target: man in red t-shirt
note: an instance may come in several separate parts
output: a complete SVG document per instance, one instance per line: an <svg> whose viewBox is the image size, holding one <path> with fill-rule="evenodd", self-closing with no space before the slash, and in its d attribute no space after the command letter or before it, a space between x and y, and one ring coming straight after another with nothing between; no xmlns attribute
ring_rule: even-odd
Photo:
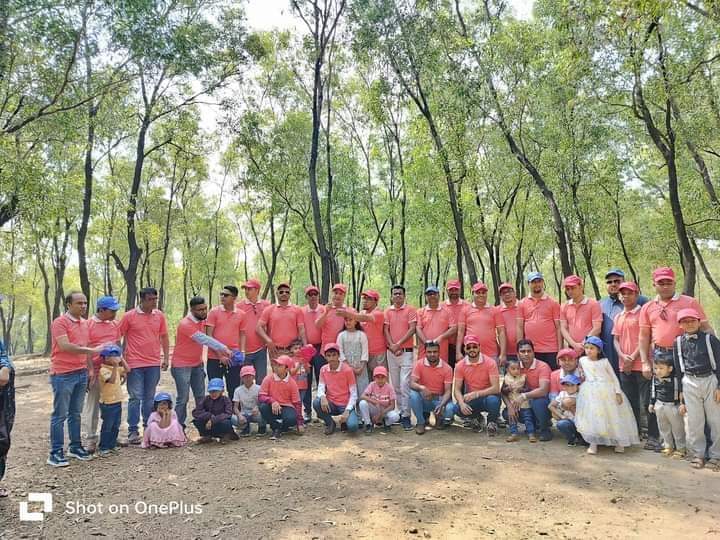
<svg viewBox="0 0 720 540"><path fill-rule="evenodd" d="M496 308L502 317L505 324L506 342L506 360L517 359L517 330L518 304L516 292L512 284L507 282L501 284L498 290L501 301L500 305Z"/></svg>
<svg viewBox="0 0 720 540"><path fill-rule="evenodd" d="M453 315L452 311L439 301L439 289L435 286L428 286L425 291L427 305L417 311L417 325L416 330L419 346L418 359L424 358L424 344L431 341L439 344L440 350L440 356L447 364L449 351L449 337L457 335L457 322Z"/></svg>
<svg viewBox="0 0 720 540"><path fill-rule="evenodd" d="M383 311L378 306L380 295L377 291L369 289L365 291L361 294L362 302L362 310L356 315L356 319L361 322L361 326L367 337L368 341L368 359L367 368L369 380L372 376L375 367L382 366L387 368L386 351L386 346L384 332L384 325L385 317Z"/></svg>
<svg viewBox="0 0 720 540"><path fill-rule="evenodd" d="M289 283L283 282L276 287L277 297L277 303L266 307L256 325L256 332L265 343L272 361L282 354L287 354L290 345L294 340L299 339L305 344L306 340L303 314L301 309L290 302L291 289Z"/></svg>
<svg viewBox="0 0 720 540"><path fill-rule="evenodd" d="M416 362L413 369L410 382L410 406L416 418L416 434L424 435L431 411L435 417L435 427L441 430L452 422L454 410L451 401L451 393L453 372L449 365L440 358L440 345L434 341L426 341L425 346L425 356Z"/></svg>
<svg viewBox="0 0 720 540"><path fill-rule="evenodd" d="M529 339L534 345L534 356L546 363L553 369L557 368L556 358L557 352L561 347L562 339L560 328L560 304L545 292L545 284L543 276L540 272L535 271L528 274L527 281L529 285L530 294L519 303L517 315L517 339Z"/></svg>
<svg viewBox="0 0 720 540"><path fill-rule="evenodd" d="M239 303L238 307L244 314L244 328L246 343L246 349L242 352L246 353L245 358L245 365L254 365L256 372L256 377L257 381L262 381L267 374L268 364L267 354L268 352L265 344L256 331L258 322L265 308L270 305L269 300L259 298L259 293L261 288L261 284L259 280L252 278L246 281L242 286L244 290L246 298Z"/></svg>
<svg viewBox="0 0 720 540"><path fill-rule="evenodd" d="M233 351L245 351L245 334L244 325L245 315L236 304L239 291L235 285L225 285L220 293L220 304L210 310L205 321L205 331L207 335L216 339ZM220 354L212 349L208 348L208 356L206 366L208 380L216 378L220 378L225 380L228 396L233 396L235 390L241 383L240 370L241 364L233 365L228 357L222 358Z"/></svg>
<svg viewBox="0 0 720 540"><path fill-rule="evenodd" d="M539 440L545 442L552 439L551 426L551 416L549 410L549 400L548 396L550 388L551 370L550 366L536 357L532 341L523 338L517 343L518 356L521 363L521 372L526 378L526 386L530 390L519 395L518 405L525 400L529 400L536 429L540 434Z"/></svg>

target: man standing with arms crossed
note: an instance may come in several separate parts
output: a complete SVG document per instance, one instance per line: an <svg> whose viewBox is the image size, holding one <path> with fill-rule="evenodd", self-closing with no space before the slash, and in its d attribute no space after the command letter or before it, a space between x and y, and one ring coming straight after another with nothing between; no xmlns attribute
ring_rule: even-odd
<svg viewBox="0 0 720 540"><path fill-rule="evenodd" d="M473 302L462 311L458 323L458 343L463 343L465 335L473 335L483 355L491 358L502 367L506 361L506 337L504 321L499 311L493 306L487 304L488 294L488 288L486 284L479 282L472 286ZM458 362L464 358L458 346Z"/></svg>
<svg viewBox="0 0 720 540"><path fill-rule="evenodd" d="M534 348L534 357L549 365L552 371L557 369L556 356L562 342L562 338L560 330L560 304L546 294L543 275L539 272L529 272L527 279L531 293L519 303L517 323L517 340L526 339L532 341Z"/></svg>
<svg viewBox="0 0 720 540"><path fill-rule="evenodd" d="M225 285L220 293L220 305L216 306L209 311L205 324L205 331L207 335L216 339L225 345L231 350L238 350L245 353L245 345L244 314L236 304L239 291L234 285ZM216 378L224 378L229 396L233 396L235 389L241 384L240 375L241 365L231 365L229 358L221 358L217 352L209 348L206 368L208 380Z"/></svg>

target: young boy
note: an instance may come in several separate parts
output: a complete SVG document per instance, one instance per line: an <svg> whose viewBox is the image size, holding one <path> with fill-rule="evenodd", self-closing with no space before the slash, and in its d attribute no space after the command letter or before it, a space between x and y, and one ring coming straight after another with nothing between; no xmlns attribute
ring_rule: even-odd
<svg viewBox="0 0 720 540"><path fill-rule="evenodd" d="M538 440L535 434L535 429L532 410L528 400L522 401L518 409L514 404L518 399L520 394L526 390L526 377L521 372L521 364L519 360L509 360L506 366L507 371L504 377L501 392L502 398L505 404L508 417L508 426L511 433L506 440L508 442L516 442L518 439L518 420L522 421L526 427L526 432L529 438L529 442L534 443Z"/></svg>
<svg viewBox="0 0 720 540"><path fill-rule="evenodd" d="M283 431L287 431L293 427L297 428L298 433L302 433L304 429L300 396L295 380L290 376L290 370L295 364L294 360L286 355L282 355L273 361L273 373L267 376L262 382L258 398L260 403L259 408L266 423L270 424L272 432L271 440L279 439Z"/></svg>
<svg viewBox="0 0 720 540"><path fill-rule="evenodd" d="M374 425L383 423L383 432L390 432L392 424L400 421L399 413L395 410L396 404L396 394L394 388L388 382L388 370L383 366L376 366L373 371L373 382L368 385L361 396L359 403L359 407L365 426L365 433L368 435L374 431Z"/></svg>
<svg viewBox="0 0 720 540"><path fill-rule="evenodd" d="M122 404L124 397L122 386L125 371L121 364L121 350L119 346L113 345L107 347L100 352L101 365L99 371L99 403L102 422L100 434L99 451L99 456L104 457L116 452L117 441L122 413Z"/></svg>
<svg viewBox="0 0 720 540"><path fill-rule="evenodd" d="M208 383L208 393L192 412L193 423L201 436L197 443L204 443L211 442L214 438L218 438L222 441L239 439L232 426L231 420L233 409L232 401L224 393L224 380L219 378L212 378Z"/></svg>
<svg viewBox="0 0 720 540"><path fill-rule="evenodd" d="M244 365L240 371L240 375L242 384L235 389L233 400L233 414L231 421L234 426L241 428L240 436L246 437L250 435L252 422L258 424L257 435L265 435L266 431L266 424L260 413L258 399L260 387L255 380L256 371L252 365Z"/></svg>
<svg viewBox="0 0 720 540"><path fill-rule="evenodd" d="M573 374L562 376L560 383L562 389L554 399L550 402L549 407L553 417L557 420L557 427L559 431L565 435L568 446L572 447L576 446L576 442L578 435L574 421L578 388L581 382L579 377Z"/></svg>
<svg viewBox="0 0 720 540"><path fill-rule="evenodd" d="M311 345L302 346L302 341L298 340L294 340L290 346L290 356L294 361L294 365L290 372L296 382L304 408L304 413L303 418L305 424L311 421L311 390L309 385L308 373L312 371L311 361L315 353L315 348Z"/></svg>
<svg viewBox="0 0 720 540"><path fill-rule="evenodd" d="M673 376L674 367L672 358L667 357L656 357L654 361L650 403L647 411L656 415L659 429L663 439L663 449L661 453L666 457L684 458L686 453L686 440L683 416L680 412L679 385L678 379Z"/></svg>
<svg viewBox="0 0 720 540"><path fill-rule="evenodd" d="M551 373L550 384L550 390L547 398L552 402L558 394L562 391L561 378L567 375L573 374L581 379L581 371L578 366L578 354L574 349L568 348L564 348L559 351L557 355L557 361L561 367Z"/></svg>
<svg viewBox="0 0 720 540"><path fill-rule="evenodd" d="M690 451L693 457L691 464L693 468L699 469L705 466L706 438L704 430L706 423L709 427L712 444L709 449L710 459L708 463L713 469L720 471L720 390L718 386L720 379L720 341L715 337L700 330L701 315L694 308L678 310L677 321L684 333L676 339L673 348L674 370L679 385L680 413L687 413L688 428L687 437Z"/></svg>

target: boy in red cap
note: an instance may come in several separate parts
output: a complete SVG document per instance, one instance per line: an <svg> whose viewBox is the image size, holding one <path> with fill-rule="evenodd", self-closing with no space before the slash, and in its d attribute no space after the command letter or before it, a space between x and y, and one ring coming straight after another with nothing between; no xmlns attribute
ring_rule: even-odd
<svg viewBox="0 0 720 540"><path fill-rule="evenodd" d="M565 348L558 351L557 360L560 366L557 370L552 371L550 378L550 390L547 398L552 401L562 390L560 381L562 377L572 374L577 376L582 379L582 373L578 366L578 355L573 348Z"/></svg>
<svg viewBox="0 0 720 540"><path fill-rule="evenodd" d="M363 421L365 425L365 433L369 435L374 431L374 426L382 423L384 432L389 432L393 423L398 422L400 417L396 409L396 394L392 385L388 384L388 370L383 366L376 366L373 371L373 382L368 385L361 397L359 403L359 407Z"/></svg>
<svg viewBox="0 0 720 540"><path fill-rule="evenodd" d="M282 355L273 361L273 373L266 376L261 385L259 395L259 409L264 419L271 427L272 431L271 440L279 439L283 431L287 431L295 426L301 434L304 426L300 396L295 380L290 376L290 370L294 365L293 359L286 355Z"/></svg>
<svg viewBox="0 0 720 540"><path fill-rule="evenodd" d="M679 310L676 319L684 333L676 338L673 347L674 371L677 380L682 413L687 412L687 436L688 450L693 454L692 466L699 469L705 466L706 446L705 425L709 427L712 444L707 450L709 458L708 465L720 472L720 341L714 336L701 330L701 315L697 310L689 308Z"/></svg>

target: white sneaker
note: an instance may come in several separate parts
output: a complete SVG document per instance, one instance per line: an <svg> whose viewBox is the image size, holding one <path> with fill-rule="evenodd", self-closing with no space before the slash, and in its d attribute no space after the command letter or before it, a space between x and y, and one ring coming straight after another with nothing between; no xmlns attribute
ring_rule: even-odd
<svg viewBox="0 0 720 540"><path fill-rule="evenodd" d="M598 446L597 444L590 444L587 450L587 453L592 455L596 455L597 454Z"/></svg>

